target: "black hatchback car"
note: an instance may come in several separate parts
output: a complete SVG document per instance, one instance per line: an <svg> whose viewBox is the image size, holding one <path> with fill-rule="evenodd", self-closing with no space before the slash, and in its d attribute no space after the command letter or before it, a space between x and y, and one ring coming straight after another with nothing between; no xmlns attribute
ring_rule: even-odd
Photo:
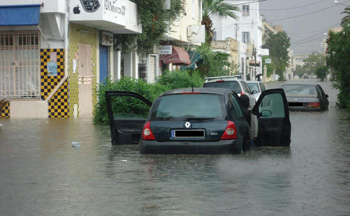
<svg viewBox="0 0 350 216"><path fill-rule="evenodd" d="M245 117L243 108L240 103L237 95L229 89L217 88L197 88L193 89L180 89L169 91L163 94L156 99L153 104L145 98L138 94L131 92L124 92L112 91L106 92L106 97L111 130L112 144L139 144L139 149L140 153L200 153L229 151L231 152L240 153L249 148L251 139L249 135L250 126ZM286 98L282 89L274 89L263 92L252 112L258 117L259 132L255 142L261 145L275 145L289 146L290 142L291 127L289 117L289 113ZM149 112L147 117L131 115L127 118L116 114L112 107L116 107L113 97L133 97L150 107Z"/></svg>

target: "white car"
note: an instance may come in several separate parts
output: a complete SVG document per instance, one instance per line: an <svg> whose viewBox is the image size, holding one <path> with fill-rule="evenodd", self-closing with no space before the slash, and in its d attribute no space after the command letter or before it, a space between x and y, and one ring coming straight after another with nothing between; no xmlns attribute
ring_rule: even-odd
<svg viewBox="0 0 350 216"><path fill-rule="evenodd" d="M251 110L254 106L257 100L251 94L251 92L245 80L237 79L237 77L233 76L219 76L217 77L206 77L205 80L203 87L210 87L227 88L235 92L239 97L244 94L248 96L249 98L250 106Z"/></svg>
<svg viewBox="0 0 350 216"><path fill-rule="evenodd" d="M247 84L250 89L252 96L255 98L256 102L259 98L262 92L266 90L266 89L263 83L259 81L246 81Z"/></svg>

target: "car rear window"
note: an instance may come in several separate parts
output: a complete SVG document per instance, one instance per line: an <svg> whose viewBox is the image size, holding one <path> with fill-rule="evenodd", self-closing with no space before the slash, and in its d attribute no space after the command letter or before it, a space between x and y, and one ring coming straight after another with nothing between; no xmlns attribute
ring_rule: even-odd
<svg viewBox="0 0 350 216"><path fill-rule="evenodd" d="M286 95L289 96L317 96L317 94L316 87L311 85L283 85L282 87L284 90Z"/></svg>
<svg viewBox="0 0 350 216"><path fill-rule="evenodd" d="M158 101L156 102L155 107L152 112L151 120L155 121L168 120L185 120L199 118L204 119L224 119L225 108L224 103L224 97L220 95L210 94L178 94L176 95L169 95L160 97Z"/></svg>
<svg viewBox="0 0 350 216"><path fill-rule="evenodd" d="M223 88L227 88L233 91L237 94L241 93L242 91L240 84L236 81L223 81L219 82L214 82L206 83L202 86L204 87L208 87Z"/></svg>
<svg viewBox="0 0 350 216"><path fill-rule="evenodd" d="M257 93L260 92L258 85L258 83L247 83L247 84L251 91L255 90Z"/></svg>

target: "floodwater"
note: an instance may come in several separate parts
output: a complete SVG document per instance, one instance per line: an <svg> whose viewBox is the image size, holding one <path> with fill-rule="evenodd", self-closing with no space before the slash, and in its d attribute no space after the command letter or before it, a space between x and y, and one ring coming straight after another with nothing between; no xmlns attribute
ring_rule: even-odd
<svg viewBox="0 0 350 216"><path fill-rule="evenodd" d="M322 113L291 112L292 134L291 148L277 147L259 147L240 155L140 155L136 146L111 146L109 126L94 126L91 120L84 119L54 120L14 119L0 120L0 160L0 215L149 215L156 216L181 215L185 216L204 215L317 215L350 215L350 119L344 110L335 109L336 91L330 87L330 82L321 83L330 98L330 110ZM80 148L72 147L73 141L80 142ZM279 82L267 86L280 86Z"/></svg>

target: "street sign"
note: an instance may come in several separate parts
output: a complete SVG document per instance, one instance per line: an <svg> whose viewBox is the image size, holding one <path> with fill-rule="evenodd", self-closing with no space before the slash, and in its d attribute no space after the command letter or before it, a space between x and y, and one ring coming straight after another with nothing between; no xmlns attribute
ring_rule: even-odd
<svg viewBox="0 0 350 216"><path fill-rule="evenodd" d="M271 59L265 59L265 64L271 64Z"/></svg>

